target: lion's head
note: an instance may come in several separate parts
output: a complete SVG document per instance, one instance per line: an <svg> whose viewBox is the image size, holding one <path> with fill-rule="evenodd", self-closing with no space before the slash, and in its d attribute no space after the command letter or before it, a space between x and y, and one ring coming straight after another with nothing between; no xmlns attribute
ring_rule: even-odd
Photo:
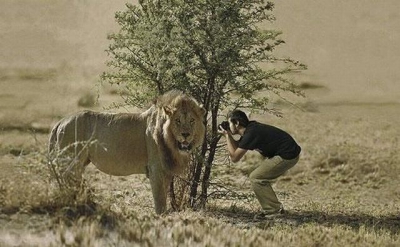
<svg viewBox="0 0 400 247"><path fill-rule="evenodd" d="M202 144L205 132L204 119L205 111L203 107L197 103L194 99L179 91L170 91L157 100L157 104L163 111L165 117L165 121L162 126L163 136L166 143L171 150L177 150L181 153L187 153Z"/></svg>

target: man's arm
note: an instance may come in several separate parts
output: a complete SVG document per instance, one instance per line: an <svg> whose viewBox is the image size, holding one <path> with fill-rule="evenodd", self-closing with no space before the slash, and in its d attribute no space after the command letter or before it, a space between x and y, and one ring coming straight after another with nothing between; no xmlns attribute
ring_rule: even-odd
<svg viewBox="0 0 400 247"><path fill-rule="evenodd" d="M239 161L244 155L247 151L246 149L238 148L238 143L234 139L230 133L230 132L227 131L224 133L227 141L227 148L232 162L235 163Z"/></svg>

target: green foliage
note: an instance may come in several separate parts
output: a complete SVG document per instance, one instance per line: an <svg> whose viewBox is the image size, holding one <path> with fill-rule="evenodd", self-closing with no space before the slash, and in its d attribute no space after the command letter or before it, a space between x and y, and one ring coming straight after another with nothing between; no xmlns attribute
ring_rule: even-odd
<svg viewBox="0 0 400 247"><path fill-rule="evenodd" d="M293 83L283 76L287 73L305 68L305 66L289 58L277 58L272 54L275 48L285 42L279 38L281 32L263 28L275 19L272 13L274 3L257 0L238 1L234 0L218 1L203 0L199 1L167 1L151 0L149 1L139 1L139 5L127 4L127 10L116 13L116 19L121 27L120 32L109 35L111 42L108 52L113 59L107 64L115 70L103 74L103 79L112 84L120 85L130 92L128 96L124 96L127 104L141 106L151 98L172 89L179 89L192 95L203 104L208 110L230 106L265 110L269 99L260 95L263 90L278 93L282 91L290 91L297 94L299 93ZM260 67L261 63L274 64L274 69L265 71Z"/></svg>

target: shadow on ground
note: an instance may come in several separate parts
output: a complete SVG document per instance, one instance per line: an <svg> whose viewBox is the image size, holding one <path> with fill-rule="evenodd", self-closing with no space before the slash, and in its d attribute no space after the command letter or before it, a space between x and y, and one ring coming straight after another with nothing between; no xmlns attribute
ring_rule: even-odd
<svg viewBox="0 0 400 247"><path fill-rule="evenodd" d="M390 234L398 234L400 227L400 215L391 215L373 216L365 214L334 214L316 211L306 211L288 212L285 214L269 218L255 219L256 214L254 212L250 212L238 209L234 211L230 209L215 209L214 213L219 216L225 218L230 223L237 225L252 225L262 229L277 225L286 225L296 227L308 224L317 224L328 227L342 225L350 228L354 230L357 230L363 227L369 230L377 231L382 230L390 232Z"/></svg>

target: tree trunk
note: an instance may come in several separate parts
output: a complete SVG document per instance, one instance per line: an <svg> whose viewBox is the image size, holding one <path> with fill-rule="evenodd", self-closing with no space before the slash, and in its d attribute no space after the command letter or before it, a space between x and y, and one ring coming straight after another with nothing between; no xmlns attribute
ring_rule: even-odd
<svg viewBox="0 0 400 247"><path fill-rule="evenodd" d="M201 207L205 207L207 201L208 193L209 182L210 178L211 170L215 155L216 151L216 149L219 138L217 137L216 139L215 137L210 146L210 150L208 158L205 164L205 169L202 181L202 191L200 197L200 203Z"/></svg>
<svg viewBox="0 0 400 247"><path fill-rule="evenodd" d="M189 203L191 207L195 207L196 203L197 191L200 180L202 169L203 168L205 159L204 158L207 152L207 141L204 141L203 145L202 146L200 157L196 157L195 162L194 168L191 172L193 173L193 179L191 185L190 192Z"/></svg>
<svg viewBox="0 0 400 247"><path fill-rule="evenodd" d="M214 101L216 99L213 99L213 109L212 107L211 118L211 137L209 149L209 154L205 164L205 169L202 181L202 189L200 197L201 201L200 202L201 207L205 207L207 201L209 181L212 167L215 155L218 142L220 138L220 137L217 131L218 125L218 111L219 107L218 100Z"/></svg>

